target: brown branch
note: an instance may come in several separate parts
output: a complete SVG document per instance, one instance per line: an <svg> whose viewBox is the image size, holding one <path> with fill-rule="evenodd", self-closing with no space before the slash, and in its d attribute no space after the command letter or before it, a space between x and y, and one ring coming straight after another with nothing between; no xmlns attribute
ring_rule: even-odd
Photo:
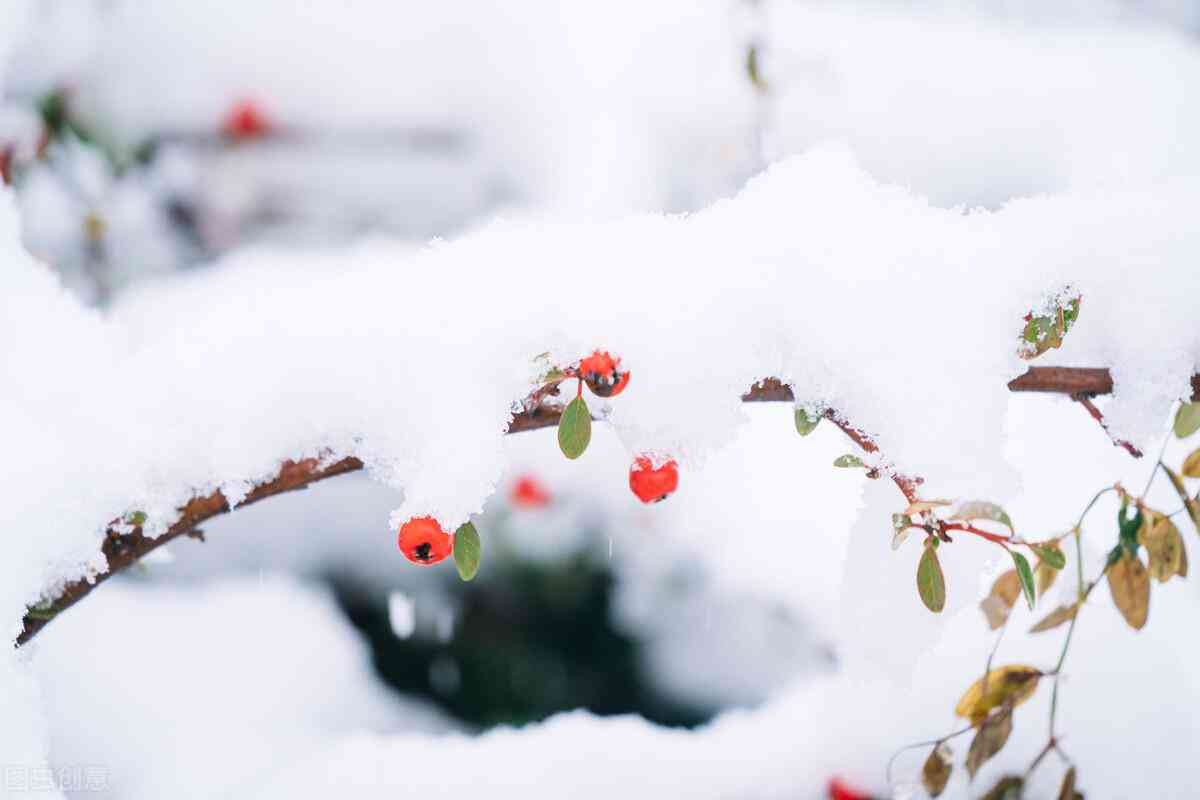
<svg viewBox="0 0 1200 800"><path fill-rule="evenodd" d="M1113 391L1113 381L1108 368L1030 367L1026 372L1008 383L1008 390L1015 392L1031 392L1052 393L1072 395L1081 394L1091 396L1109 394Z"/></svg>
<svg viewBox="0 0 1200 800"><path fill-rule="evenodd" d="M182 535L193 534L202 522L231 510L229 503L219 490L208 495L191 499L181 510L179 519L162 534L154 538L144 537L141 526L133 526L131 531L123 533L118 525L110 526L101 549L108 561L108 569L91 580L81 579L67 584L51 603L31 609L24 619L24 627L17 639L17 645L24 644L60 612L72 605L114 574L126 568L153 550ZM236 507L240 508L268 497L304 488L311 483L361 469L363 465L359 458L349 457L324 466L317 458L284 462L275 478L254 488Z"/></svg>
<svg viewBox="0 0 1200 800"><path fill-rule="evenodd" d="M108 561L108 569L91 580L81 579L66 584L51 600L28 611L17 644L21 645L30 640L55 616L81 599L114 574L123 570L153 550L181 536L194 533L200 524L232 509L223 494L218 491L191 500L181 509L179 519L162 534L153 538L145 537L140 527L110 526L101 549ZM1047 392L1087 397L1112 392L1112 380L1107 369L1034 367L1008 385L1014 392ZM252 489L237 508L280 494L304 488L315 482L363 469L363 463L353 456L331 463L325 463L315 458L284 462L276 477ZM514 433L555 426L559 421L561 406L539 404L514 415L505 433ZM790 387L775 378L767 378L754 386L741 397L744 402L794 402L794 396ZM878 452L878 447L868 436L832 411L826 411L825 416L867 453ZM916 499L920 478L893 474L892 479L910 502ZM1192 378L1193 398L1200 400L1200 374Z"/></svg>
<svg viewBox="0 0 1200 800"><path fill-rule="evenodd" d="M1089 396L1112 394L1114 382L1108 368L1042 367L1030 367L1026 372L1008 383L1009 390L1013 392L1031 392ZM1191 400L1200 402L1200 372L1191 377Z"/></svg>

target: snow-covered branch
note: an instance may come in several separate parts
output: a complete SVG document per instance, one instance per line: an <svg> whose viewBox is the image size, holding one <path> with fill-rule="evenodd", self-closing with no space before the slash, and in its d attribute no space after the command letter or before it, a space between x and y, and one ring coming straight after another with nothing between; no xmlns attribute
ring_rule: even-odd
<svg viewBox="0 0 1200 800"><path fill-rule="evenodd" d="M49 600L26 613L17 644L22 645L31 639L54 617L80 600L108 578L125 569L153 550L181 536L197 536L201 524L209 519L267 498L305 488L314 483L363 469L364 463L354 456L330 462L314 458L283 462L276 477L253 486L240 502L231 504L220 490L194 498L180 509L179 518L163 534L153 537L145 536L140 525L115 524L108 529L102 548L108 568L89 579L80 579L67 584ZM1051 393L1075 396L1110 394L1113 384L1109 371L1103 368L1033 367L1009 384L1010 391ZM505 433L530 431L557 425L563 406L555 404L540 404L534 408L514 414ZM795 402L792 388L776 378L767 378L757 383L741 397L743 402ZM878 452L878 447L869 436L844 420L831 409L824 416L835 424L866 453ZM920 479L897 474L891 476L910 503L916 499ZM1193 398L1200 401L1200 378L1200 373L1192 378Z"/></svg>

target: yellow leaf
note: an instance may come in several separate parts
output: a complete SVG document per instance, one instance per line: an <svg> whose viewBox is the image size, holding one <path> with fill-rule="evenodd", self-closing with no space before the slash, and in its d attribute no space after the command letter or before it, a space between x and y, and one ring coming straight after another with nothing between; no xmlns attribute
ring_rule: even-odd
<svg viewBox="0 0 1200 800"><path fill-rule="evenodd" d="M1135 557L1126 552L1107 572L1107 579L1114 603L1128 624L1136 630L1140 630L1147 622L1150 590L1150 576L1145 566Z"/></svg>
<svg viewBox="0 0 1200 800"><path fill-rule="evenodd" d="M978 680L964 693L955 709L956 715L969 719L973 724L977 724L984 719L991 710L1009 702L1014 707L1025 701L1035 692L1042 672L1034 667L1022 665L1010 665L994 669Z"/></svg>
<svg viewBox="0 0 1200 800"><path fill-rule="evenodd" d="M1170 468L1163 465L1163 469L1168 475L1172 484L1188 512L1198 533L1200 530L1200 495L1195 499L1188 496L1186 488L1181 478L1174 472Z"/></svg>
<svg viewBox="0 0 1200 800"><path fill-rule="evenodd" d="M1192 478L1200 478L1200 447L1188 455L1182 466L1181 471L1184 476Z"/></svg>
<svg viewBox="0 0 1200 800"><path fill-rule="evenodd" d="M1021 800L1024 784L1024 780L1021 776L1009 775L1001 778L980 800Z"/></svg>
<svg viewBox="0 0 1200 800"><path fill-rule="evenodd" d="M1077 602L1076 604L1060 606L1054 610L1030 629L1030 633L1042 632L1053 629L1069 621L1075 617L1079 607Z"/></svg>
<svg viewBox="0 0 1200 800"><path fill-rule="evenodd" d="M970 746L966 761L966 767L972 780L981 766L1003 748L1012 731L1012 705L1005 705L999 711L987 718L979 728Z"/></svg>
<svg viewBox="0 0 1200 800"><path fill-rule="evenodd" d="M1015 570L1008 570L996 579L988 596L981 601L980 607L986 617L991 630L995 630L1001 627L1006 621L1017 599L1021 594L1019 579Z"/></svg>
<svg viewBox="0 0 1200 800"><path fill-rule="evenodd" d="M1077 794L1075 790L1076 780L1076 768L1073 766L1068 769L1061 785L1059 795L1059 800L1074 800Z"/></svg>
<svg viewBox="0 0 1200 800"><path fill-rule="evenodd" d="M1149 511L1145 516L1138 534L1138 542L1146 548L1148 555L1148 568L1150 575L1160 582L1164 582L1176 574L1183 558L1184 548L1181 534L1169 518L1157 512Z"/></svg>
<svg viewBox="0 0 1200 800"><path fill-rule="evenodd" d="M1035 581L1037 589L1037 594L1040 598L1052 587L1058 576L1060 571L1053 568L1040 560L1035 569Z"/></svg>
<svg viewBox="0 0 1200 800"><path fill-rule="evenodd" d="M927 792L932 798L936 798L944 791L952 772L952 765L950 761L952 754L949 747L943 741L934 747L922 768L922 782Z"/></svg>
<svg viewBox="0 0 1200 800"><path fill-rule="evenodd" d="M934 500L920 500L912 502L905 511L904 514L911 515L921 512L929 511L938 507L949 506L953 503L949 501L936 499Z"/></svg>

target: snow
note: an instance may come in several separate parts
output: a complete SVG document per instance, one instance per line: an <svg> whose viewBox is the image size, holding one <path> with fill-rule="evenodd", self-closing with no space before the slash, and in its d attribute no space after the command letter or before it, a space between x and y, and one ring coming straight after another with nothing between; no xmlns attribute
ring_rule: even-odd
<svg viewBox="0 0 1200 800"><path fill-rule="evenodd" d="M693 471L734 440L745 419L737 394L757 377L777 374L867 429L899 470L925 475L932 496L979 492L979 474L992 475L985 488L1007 499L1015 482L1002 454L1005 382L1022 368L1014 354L1021 313L1069 281L1085 294L1083 313L1062 354L1076 363L1112 363L1119 388L1108 410L1116 431L1137 437L1158 428L1171 397L1182 394L1200 348L1189 316L1200 278L1189 264L1200 234L1187 217L1198 187L1184 180L1150 190L1079 194L1016 202L995 213L941 210L902 190L874 183L844 150L834 148L776 165L733 200L687 218L642 217L613 223L508 222L415 255L375 241L346 254L249 252L215 274L138 294L103 319L78 307L10 242L5 382L19 433L3 479L23 501L4 510L27 535L4 567L3 593L11 630L52 581L82 575L94 560L103 524L128 510L145 510L152 526L166 524L189 494L271 475L281 458L324 453L361 456L374 477L405 493L389 524L429 512L451 527L479 511L500 478L507 408L529 389L532 354L583 353L600 341L626 359L635 377L611 410L614 430L630 454L653 448L674 453ZM899 508L891 496L869 504L864 528ZM1006 279L984 295L978 283L997 273ZM1127 286L1128 264L1141 264L1139 285ZM803 315L786 299L804 297ZM1162 361L1162 341L1177 342ZM851 552L869 540L852 536ZM82 386L91 402L77 405Z"/></svg>
<svg viewBox="0 0 1200 800"><path fill-rule="evenodd" d="M449 731L456 726L417 701L403 701L376 682L365 646L345 625L331 598L291 579L274 576L216 581L203 587L175 589L125 583L107 588L38 638L36 671L42 688L55 765L103 765L104 791L89 796L130 798L240 796L273 770L302 760L350 735ZM137 619L137 625L108 625L113 619ZM197 776L181 782L180 775Z"/></svg>
<svg viewBox="0 0 1200 800"><path fill-rule="evenodd" d="M212 274L137 293L103 320L76 307L24 257L5 278L30 287L9 292L7 386L30 439L14 450L12 482L29 501L15 510L27 523L31 552L7 565L10 620L54 578L82 575L105 522L134 509L147 512L152 531L192 494L271 476L282 457L357 455L376 478L405 492L389 524L430 513L452 528L480 510L500 477L507 409L529 391L533 356L547 349L568 359L601 344L621 354L635 375L629 389L612 404L612 426L628 452L670 452L695 469L732 440L745 418L737 395L759 377L777 374L795 385L798 396L831 405L873 435L898 470L924 476L934 496L980 491L963 462L994 476L987 490L1003 501L1014 481L1001 456L1006 382L1023 368L1014 348L1023 312L1065 284L1077 286L1085 298L1080 321L1061 353L1071 363L1112 363L1118 391L1108 411L1115 433L1144 442L1174 397L1184 394L1200 349L1189 302L1200 282L1190 263L1200 232L1187 218L1200 184L1181 180L1160 187L1017 201L994 213L941 210L900 189L874 183L843 149L825 149L774 166L736 198L689 217L640 217L605 224L512 220L414 255L378 240L341 253L248 251ZM47 458L70 463L53 471L28 468ZM982 276L1004 275L993 291L979 291ZM78 487L65 509L54 487ZM1140 264L1138 286L1127 286L1130 264ZM77 406L78 387L87 387L89 404Z"/></svg>
<svg viewBox="0 0 1200 800"><path fill-rule="evenodd" d="M103 207L123 280L170 270L156 205L174 177L112 174L90 151L65 146L0 200L0 409L4 435L0 620L11 640L26 609L67 581L104 569L99 546L107 522L138 509L161 531L188 497L220 489L235 502L287 458L359 456L378 487L350 484L323 535L377 531L378 543L329 540L288 555L265 543L254 557L311 571L341 554L384 573L404 567L382 556L404 518L431 513L449 527L496 507L498 490L530 464L555 471L559 521L590 512L580 498L624 504L607 542L621 580L620 623L657 639L650 657L667 690L762 707L731 712L695 734L573 712L520 730L429 736L441 723L385 697L325 599L284 578L178 589L109 585L54 622L30 647L0 656L0 762L9 794L31 788L50 768L103 763L119 797L179 795L182 773L198 797L223 788L250 797L356 795L569 789L582 797L689 785L695 796L813 797L832 773L885 792L880 766L901 743L945 734L956 694L976 677L992 643L975 606L1004 557L975 541L941 549L949 592L943 616L929 616L911 589L917 544L891 552L889 517L903 505L892 484L828 465L853 446L827 423L800 440L784 407L747 410L737 399L756 379L777 375L794 386L798 402L835 408L879 443L883 468L925 477L925 497L982 496L1004 503L1022 532L1061 531L1096 489L1119 479L1139 489L1150 465L1130 462L1073 403L1009 396L1023 315L1070 286L1083 296L1081 316L1062 347L1038 363L1111 366L1117 392L1102 408L1113 433L1155 453L1171 407L1200 366L1197 112L1200 51L1183 34L1149 26L1011 19L766 3L766 115L737 71L743 53L725 4L552 11L546 3L495 13L461 1L396 28L384 3L351 22L330 4L275 30L280 3L252 8L230 29L231 4L119 4L114 16L82 19L53 6L49 42L27 37L8 93L76 81L85 110L131 139L173 128L208 130L237 96L266 96L273 116L295 126L408 126L468 130L481 173L497 165L522 198L501 218L424 246L377 235L348 246L262 244L237 250L207 271L141 282L102 313L87 309L26 247L66 276L85 247L77 217ZM1090 796L1135 796L1146 791L1145 762L1162 797L1194 782L1184 745L1200 734L1190 713L1200 693L1181 634L1195 617L1195 589L1177 581L1155 589L1150 625L1133 639L1100 590L1086 608L1063 683L1062 726ZM548 433L504 437L509 409L529 392L541 351L568 362L599 346L621 355L634 377L619 399L589 402L607 418L582 460L560 460ZM624 488L629 461L643 451L677 458L682 487L663 507L635 506ZM1019 711L1016 737L976 784L1025 765L1042 741L1047 688ZM774 607L805 621L837 657L835 671L818 670L761 616ZM1017 635L1033 618L1018 609L1000 659L1050 664L1060 639ZM651 591L685 563L701 562L710 592L667 603ZM417 628L436 591L394 595L396 632ZM1112 504L1103 503L1087 527L1085 555L1096 566L1111 538ZM732 197L759 124L773 165ZM548 558L580 543L529 538L524 551ZM5 130L25 141L30 121L5 109ZM1111 759L1113 729L1138 732L1121 740L1127 759ZM911 781L921 761L914 750L897 774ZM329 62L354 80L320 81ZM187 731L180 747L162 737L166 725ZM1042 771L1036 791L1050 794L1056 773ZM179 690L216 684L230 693Z"/></svg>

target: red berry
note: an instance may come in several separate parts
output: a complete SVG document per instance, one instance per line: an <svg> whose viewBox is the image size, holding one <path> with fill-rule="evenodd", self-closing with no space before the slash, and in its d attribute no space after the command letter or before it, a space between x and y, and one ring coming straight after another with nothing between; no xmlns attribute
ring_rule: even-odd
<svg viewBox="0 0 1200 800"><path fill-rule="evenodd" d="M864 792L848 784L838 777L833 777L829 782L827 787L829 800L871 800L870 796Z"/></svg>
<svg viewBox="0 0 1200 800"><path fill-rule="evenodd" d="M398 535L398 544L401 551L408 560L418 565L433 565L447 558L453 550L453 537L441 528L437 521L430 516L411 518L401 526Z"/></svg>
<svg viewBox="0 0 1200 800"><path fill-rule="evenodd" d="M512 488L510 495L511 503L515 506L525 508L541 508L547 506L551 499L550 494L538 479L531 475L527 475L519 478Z"/></svg>
<svg viewBox="0 0 1200 800"><path fill-rule="evenodd" d="M606 398L618 395L626 388L630 378L630 372L620 369L621 358L615 358L605 351L597 350L580 362L577 373L587 384L593 393Z"/></svg>
<svg viewBox="0 0 1200 800"><path fill-rule="evenodd" d="M677 489L679 480L677 465L672 459L655 469L650 459L644 456L638 456L631 468L629 478L629 485L634 494L644 503L659 502L665 499Z"/></svg>
<svg viewBox="0 0 1200 800"><path fill-rule="evenodd" d="M12 179L11 171L14 149L13 145L7 145L0 149L0 180L5 185L11 185Z"/></svg>
<svg viewBox="0 0 1200 800"><path fill-rule="evenodd" d="M267 135L271 128L271 124L260 108L251 101L244 100L237 103L231 108L223 124L223 129L226 136L236 141L243 141L261 138Z"/></svg>

